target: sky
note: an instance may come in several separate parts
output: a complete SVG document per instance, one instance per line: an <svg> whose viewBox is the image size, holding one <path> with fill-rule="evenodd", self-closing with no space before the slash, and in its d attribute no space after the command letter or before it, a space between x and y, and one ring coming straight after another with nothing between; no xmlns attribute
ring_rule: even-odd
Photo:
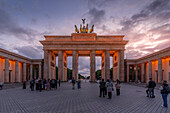
<svg viewBox="0 0 170 113"><path fill-rule="evenodd" d="M125 54L125 59L136 59L147 55L165 48L170 47L170 0L0 0L0 47L9 51L31 58L38 59L43 58L43 53L42 46L39 41L44 39L43 35L71 35L74 31L74 25L79 26L82 18L86 18L86 22L90 26L94 23L94 32L98 35L125 35L124 40L129 40L129 41L125 48L126 49ZM81 57L79 64L79 72L85 74L89 74L89 67L90 63L89 57ZM96 69L100 69L100 58L96 58ZM70 65L67 66L71 68L71 58L68 58Z"/></svg>

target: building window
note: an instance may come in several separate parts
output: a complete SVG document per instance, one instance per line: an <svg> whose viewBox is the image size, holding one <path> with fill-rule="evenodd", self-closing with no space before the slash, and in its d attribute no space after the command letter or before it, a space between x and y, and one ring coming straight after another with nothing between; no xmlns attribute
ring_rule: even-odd
<svg viewBox="0 0 170 113"><path fill-rule="evenodd" d="M115 55L115 62L117 58Z"/></svg>

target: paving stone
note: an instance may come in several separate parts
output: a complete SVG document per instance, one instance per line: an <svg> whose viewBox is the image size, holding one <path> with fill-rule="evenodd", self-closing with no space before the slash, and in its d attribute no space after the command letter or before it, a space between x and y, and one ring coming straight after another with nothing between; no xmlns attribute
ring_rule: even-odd
<svg viewBox="0 0 170 113"><path fill-rule="evenodd" d="M72 90L72 85L69 83L62 83L60 87L58 89L47 91L41 91L43 92L35 91L31 91L28 85L26 90L23 90L21 86L9 89L6 89L0 90L0 113L105 113L159 113L168 113L170 110L166 108L161 108L162 102L162 98L159 90L156 89L155 92L156 98L147 98L146 95L146 88L133 85L125 84L121 84L121 95L117 97L115 91L112 92L112 99L107 99L107 97L103 98L99 98L99 85L94 83L82 82L82 87L83 88L79 89ZM168 104L169 102L169 96L168 98Z"/></svg>

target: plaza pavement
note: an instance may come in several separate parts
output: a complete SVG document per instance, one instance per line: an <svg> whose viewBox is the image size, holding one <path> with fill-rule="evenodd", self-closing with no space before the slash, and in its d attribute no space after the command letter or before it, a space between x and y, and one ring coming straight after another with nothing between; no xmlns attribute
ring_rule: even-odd
<svg viewBox="0 0 170 113"><path fill-rule="evenodd" d="M0 90L0 113L170 113L170 108L165 108L161 107L162 101L162 99L159 90L155 90L155 92L156 98L152 99L146 97L145 88L127 84L122 84L121 89L121 94L120 96L116 96L114 90L111 101L105 97L106 98L99 98L99 85L95 83L83 82L82 83L82 88L73 90L72 89L71 83L62 83L60 87L56 90L46 91L38 92L40 91L30 91L28 85L26 90L23 90L22 87L18 87L9 89ZM169 102L169 97L168 100Z"/></svg>

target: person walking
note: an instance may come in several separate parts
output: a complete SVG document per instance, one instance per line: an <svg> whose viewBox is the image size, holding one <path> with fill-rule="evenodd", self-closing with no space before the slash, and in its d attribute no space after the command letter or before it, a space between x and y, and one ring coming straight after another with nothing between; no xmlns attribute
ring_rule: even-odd
<svg viewBox="0 0 170 113"><path fill-rule="evenodd" d="M39 90L39 78L38 78L35 80L36 84L36 90Z"/></svg>
<svg viewBox="0 0 170 113"><path fill-rule="evenodd" d="M162 107L166 107L167 108L168 107L167 100L168 94L167 90L169 90L166 88L170 88L169 87L166 80L164 80L161 85L161 96L162 94L163 103Z"/></svg>
<svg viewBox="0 0 170 113"><path fill-rule="evenodd" d="M154 91L155 86L156 88L156 84L152 79L151 77L150 80L148 84L148 89L146 90L147 96L147 97L154 98L155 98Z"/></svg>
<svg viewBox="0 0 170 113"><path fill-rule="evenodd" d="M116 88L116 93L118 97L120 94L120 89L121 85L120 87L120 82L117 78L115 86Z"/></svg>
<svg viewBox="0 0 170 113"><path fill-rule="evenodd" d="M111 99L112 97L113 84L109 79L107 79L106 86L108 94L108 99Z"/></svg>
<svg viewBox="0 0 170 113"><path fill-rule="evenodd" d="M45 89L48 90L50 89L50 79L48 79L45 85Z"/></svg>
<svg viewBox="0 0 170 113"><path fill-rule="evenodd" d="M38 82L39 89L40 93L42 90L42 80L40 78Z"/></svg>
<svg viewBox="0 0 170 113"><path fill-rule="evenodd" d="M77 82L77 86L79 90L81 87L81 83L80 78Z"/></svg>
<svg viewBox="0 0 170 113"><path fill-rule="evenodd" d="M43 82L43 90L45 90L45 86L46 82L47 82L45 78L44 77L42 84Z"/></svg>
<svg viewBox="0 0 170 113"><path fill-rule="evenodd" d="M105 84L104 79L101 79L103 80L99 83L100 85L99 86L100 90L100 94L99 96L100 98L103 94L103 97L105 97L105 90L106 86L105 88L106 82Z"/></svg>
<svg viewBox="0 0 170 113"><path fill-rule="evenodd" d="M23 89L26 89L26 81L24 81L23 84Z"/></svg>
<svg viewBox="0 0 170 113"><path fill-rule="evenodd" d="M34 79L32 78L31 82L30 80L30 85L31 91L34 91Z"/></svg>
<svg viewBox="0 0 170 113"><path fill-rule="evenodd" d="M72 89L75 89L75 80L73 76L72 81L72 87L73 85Z"/></svg>

